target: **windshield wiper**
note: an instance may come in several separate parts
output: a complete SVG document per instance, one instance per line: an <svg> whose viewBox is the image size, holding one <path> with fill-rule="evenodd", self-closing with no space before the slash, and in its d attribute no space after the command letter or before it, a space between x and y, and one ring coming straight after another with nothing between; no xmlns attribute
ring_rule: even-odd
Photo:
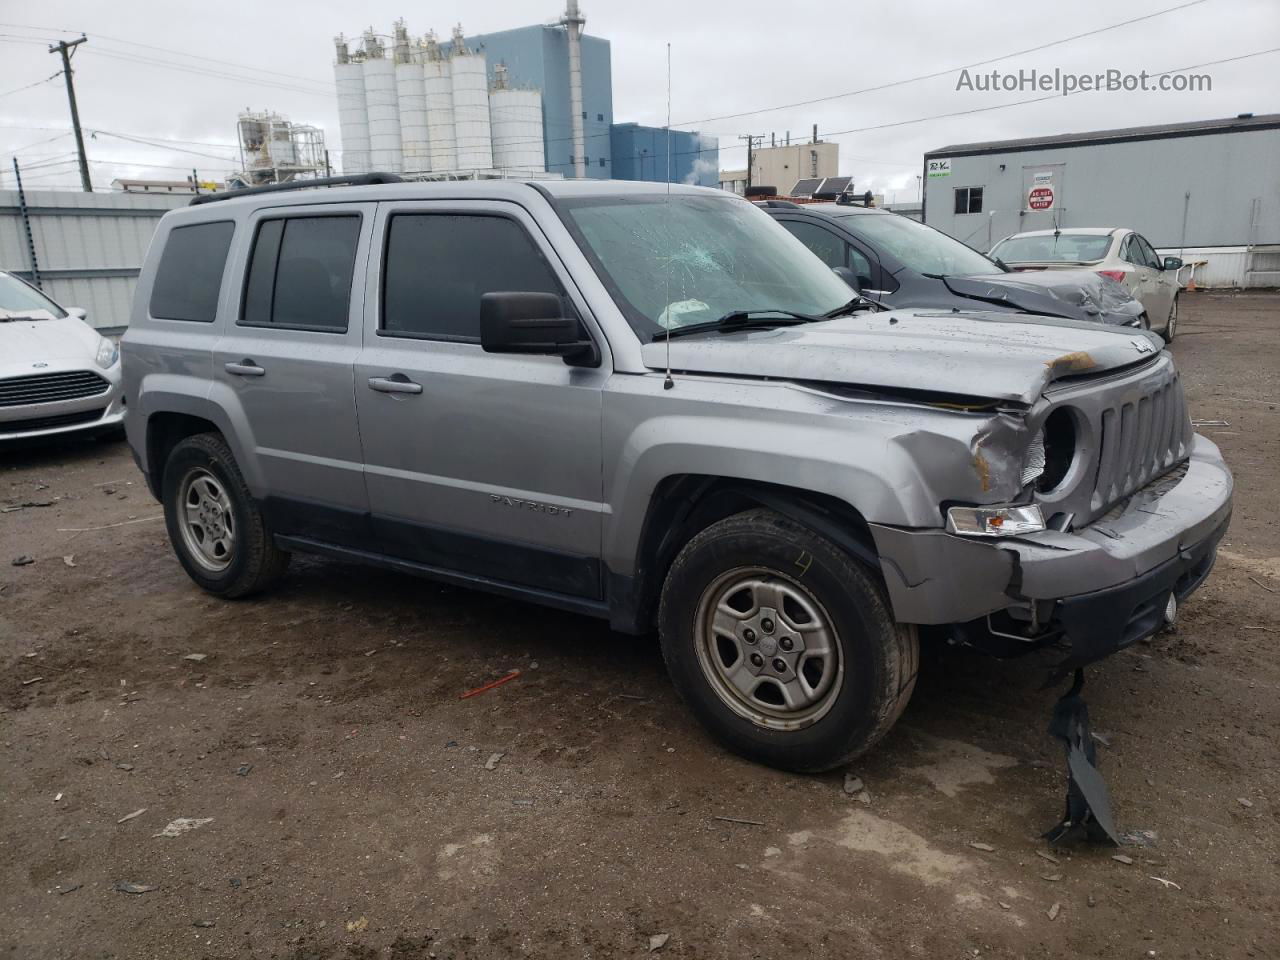
<svg viewBox="0 0 1280 960"><path fill-rule="evenodd" d="M732 311L715 320L686 325L662 331L654 335L651 342L671 339L691 334L713 331L730 332L744 329L796 325L804 323L821 321L827 317L776 309Z"/></svg>
<svg viewBox="0 0 1280 960"><path fill-rule="evenodd" d="M887 308L882 304L861 295L858 295L846 303L824 314L824 318L831 319L862 310L878 311Z"/></svg>

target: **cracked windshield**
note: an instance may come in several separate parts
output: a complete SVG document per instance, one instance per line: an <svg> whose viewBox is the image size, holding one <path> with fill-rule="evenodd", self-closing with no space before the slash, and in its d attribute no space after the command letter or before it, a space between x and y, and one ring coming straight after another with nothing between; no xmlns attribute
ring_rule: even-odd
<svg viewBox="0 0 1280 960"><path fill-rule="evenodd" d="M670 196L611 198L565 201L572 224L581 234L594 265L639 336L647 341L663 331L713 321L737 311L788 311L819 316L846 304L855 293L808 250L760 210L740 200L677 194Z"/></svg>

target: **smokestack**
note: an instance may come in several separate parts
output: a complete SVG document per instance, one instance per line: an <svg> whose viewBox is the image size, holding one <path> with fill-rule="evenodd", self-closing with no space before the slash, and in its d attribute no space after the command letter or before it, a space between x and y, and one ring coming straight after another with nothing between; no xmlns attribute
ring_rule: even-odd
<svg viewBox="0 0 1280 960"><path fill-rule="evenodd" d="M585 17L580 13L577 0L567 0L566 12L560 23L566 27L568 42L568 60L574 177L585 178L586 172L581 59L581 35Z"/></svg>

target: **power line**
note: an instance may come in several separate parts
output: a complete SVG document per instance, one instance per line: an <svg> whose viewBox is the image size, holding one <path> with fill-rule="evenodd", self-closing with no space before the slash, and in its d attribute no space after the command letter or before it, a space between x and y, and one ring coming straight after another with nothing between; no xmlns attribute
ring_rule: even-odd
<svg viewBox="0 0 1280 960"><path fill-rule="evenodd" d="M328 81L317 80L313 78L260 68L247 64L224 60L193 54L183 51L114 37L94 32L94 38L120 44L142 48L221 65L310 83L332 88L334 84ZM81 33L63 28L44 27L22 24L0 23L0 27L54 32L59 33Z"/></svg>
<svg viewBox="0 0 1280 960"><path fill-rule="evenodd" d="M236 162L236 158L172 146L148 141L147 139L114 133L102 130L91 131L94 136L102 136L174 152L215 159L233 163Z"/></svg>
<svg viewBox="0 0 1280 960"><path fill-rule="evenodd" d="M293 84L250 76L238 75L203 67L182 65L163 60L101 49L90 51L94 57L107 58L123 62L147 65L195 75L236 82L252 84L256 86L277 89L314 96L329 98L333 96L333 92L306 88Z"/></svg>
<svg viewBox="0 0 1280 960"><path fill-rule="evenodd" d="M60 76L60 72L56 72L47 77L38 81L7 91L0 93L0 98L6 97L27 90L43 85Z"/></svg>
<svg viewBox="0 0 1280 960"><path fill-rule="evenodd" d="M1021 50L976 62L847 92L754 110L675 123L673 127L682 127L744 117L807 106L879 91L939 77L967 69L972 69L1061 45L1171 13L1207 2L1209 0L1190 0L1179 5Z"/></svg>

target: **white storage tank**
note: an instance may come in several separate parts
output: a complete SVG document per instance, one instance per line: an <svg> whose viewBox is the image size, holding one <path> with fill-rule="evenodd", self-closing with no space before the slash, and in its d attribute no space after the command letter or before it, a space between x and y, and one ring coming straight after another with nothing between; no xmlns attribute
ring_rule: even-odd
<svg viewBox="0 0 1280 960"><path fill-rule="evenodd" d="M364 42L365 60L363 65L365 94L368 116L371 169L381 172L400 173L403 168L400 123L394 63L386 57L384 45L371 33L366 32Z"/></svg>
<svg viewBox="0 0 1280 960"><path fill-rule="evenodd" d="M342 172L348 174L364 173L370 171L369 160L370 142L362 63L351 59L346 39L340 36L335 39L336 55L335 72L342 153Z"/></svg>
<svg viewBox="0 0 1280 960"><path fill-rule="evenodd" d="M454 123L457 145L457 169L464 171L493 169L493 162L486 58L483 54L470 52L465 45L460 25L453 32L453 53L449 61L451 74Z"/></svg>
<svg viewBox="0 0 1280 960"><path fill-rule="evenodd" d="M542 101L541 93L536 90L510 88L505 64L499 63L495 68L495 82L490 94L490 114L492 134L493 165L497 170L517 172L540 172L546 169L544 147Z"/></svg>
<svg viewBox="0 0 1280 960"><path fill-rule="evenodd" d="M394 63L403 161L402 172L417 173L431 171L427 106L421 50L410 43L404 21L400 20L395 26Z"/></svg>
<svg viewBox="0 0 1280 960"><path fill-rule="evenodd" d="M458 168L457 157L450 63L443 55L433 32L429 32L424 39L423 69L431 171L452 171Z"/></svg>

